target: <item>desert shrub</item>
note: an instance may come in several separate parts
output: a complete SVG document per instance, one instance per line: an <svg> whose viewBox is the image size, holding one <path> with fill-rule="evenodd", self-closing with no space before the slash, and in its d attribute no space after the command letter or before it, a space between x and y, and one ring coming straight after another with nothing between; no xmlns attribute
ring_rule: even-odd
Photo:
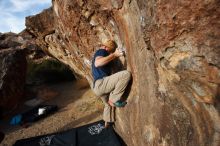
<svg viewBox="0 0 220 146"><path fill-rule="evenodd" d="M27 82L29 83L40 82L49 83L53 83L63 81L69 81L75 79L73 74L71 70L65 65L56 60L52 59L49 59L45 60L41 61L43 62L37 63L33 61L28 61L27 76Z"/></svg>

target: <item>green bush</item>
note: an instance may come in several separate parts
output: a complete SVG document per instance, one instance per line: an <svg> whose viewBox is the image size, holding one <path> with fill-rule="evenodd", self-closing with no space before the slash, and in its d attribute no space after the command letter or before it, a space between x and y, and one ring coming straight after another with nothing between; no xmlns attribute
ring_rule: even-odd
<svg viewBox="0 0 220 146"><path fill-rule="evenodd" d="M51 60L45 60L40 63L37 63L32 61L28 61L27 78L27 82L31 83L39 81L42 82L49 83L53 83L63 81L69 81L75 79L73 74L71 70L65 65L56 60L49 59Z"/></svg>

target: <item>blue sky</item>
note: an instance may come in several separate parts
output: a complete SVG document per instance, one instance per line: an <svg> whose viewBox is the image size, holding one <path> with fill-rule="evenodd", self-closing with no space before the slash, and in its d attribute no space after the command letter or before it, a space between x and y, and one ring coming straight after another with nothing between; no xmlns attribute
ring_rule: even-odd
<svg viewBox="0 0 220 146"><path fill-rule="evenodd" d="M39 13L44 9L48 8L52 5L51 0L0 0L0 32L8 32L10 31L15 32L17 33L22 31L25 27L25 17L27 16L34 15Z"/></svg>

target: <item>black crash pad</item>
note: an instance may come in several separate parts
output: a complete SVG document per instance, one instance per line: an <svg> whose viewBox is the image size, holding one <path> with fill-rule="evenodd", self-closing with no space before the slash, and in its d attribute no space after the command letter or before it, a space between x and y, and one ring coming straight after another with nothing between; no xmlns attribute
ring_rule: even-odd
<svg viewBox="0 0 220 146"><path fill-rule="evenodd" d="M14 145L15 146L121 146L121 144L117 136L112 127L110 127L106 129L104 127L104 123L103 121L99 121L97 122L69 130L67 131L56 133L40 136L35 137L31 138L18 140Z"/></svg>
<svg viewBox="0 0 220 146"><path fill-rule="evenodd" d="M22 120L24 123L29 122L34 122L46 117L47 116L57 111L58 110L58 106L56 105L40 105L22 114ZM41 108L44 108L45 110L45 112L41 115L38 114L38 110Z"/></svg>
<svg viewBox="0 0 220 146"><path fill-rule="evenodd" d="M66 132L50 134L48 135L39 136L25 139L18 140L14 145L15 146L65 146L63 145L70 146L76 146L76 134L75 129L71 129L73 130L66 131Z"/></svg>
<svg viewBox="0 0 220 146"><path fill-rule="evenodd" d="M11 120L10 124L13 125L23 124L27 123L31 123L39 120L46 117L51 114L57 111L58 110L58 106L56 105L40 105L36 107L34 107L34 108L27 111L21 114L19 114L13 117ZM38 110L44 110L40 113L39 113L40 111Z"/></svg>

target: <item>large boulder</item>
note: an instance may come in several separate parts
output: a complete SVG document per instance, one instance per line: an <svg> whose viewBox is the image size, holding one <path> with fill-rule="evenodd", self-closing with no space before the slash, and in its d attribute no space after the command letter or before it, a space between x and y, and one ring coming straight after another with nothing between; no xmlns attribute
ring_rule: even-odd
<svg viewBox="0 0 220 146"><path fill-rule="evenodd" d="M20 36L14 33L10 32L8 33L4 33L0 34L0 50L9 48L14 47L21 46L23 42L23 38Z"/></svg>
<svg viewBox="0 0 220 146"><path fill-rule="evenodd" d="M24 49L14 48L7 48L9 49L0 50L0 97L1 99L0 106L3 110L4 111L9 111L16 107L24 97L24 90L26 71L26 58Z"/></svg>
<svg viewBox="0 0 220 146"><path fill-rule="evenodd" d="M183 1L163 0L159 1L149 0L115 0L107 1L99 0L93 1L73 0L53 0L53 6L52 7L35 16L27 17L26 22L27 30L33 34L37 39L37 43L42 47L44 51L71 67L79 76L84 76L92 85L91 66L91 60L94 52L100 44L108 38L113 39L117 42L118 46L126 48L126 58L120 57L122 67L131 71L133 77L131 89L128 95L128 104L125 108L116 110L116 128L128 146L160 145L167 146L193 146L197 145L202 146L216 146L220 145L220 129L219 104L218 99L220 91L220 47L219 35L220 6L218 0L211 0L207 1L199 0L187 0Z"/></svg>
<svg viewBox="0 0 220 146"><path fill-rule="evenodd" d="M24 92L26 76L26 70L27 66L26 55L29 54L34 54L30 52L36 51L37 45L34 43L32 35L31 35L27 32L24 31L19 34L11 33L13 32L5 33L1 33L0 36L0 96L1 100L0 105L1 112L0 114L10 111L16 108L16 107L24 98ZM38 50L40 50L39 47Z"/></svg>

